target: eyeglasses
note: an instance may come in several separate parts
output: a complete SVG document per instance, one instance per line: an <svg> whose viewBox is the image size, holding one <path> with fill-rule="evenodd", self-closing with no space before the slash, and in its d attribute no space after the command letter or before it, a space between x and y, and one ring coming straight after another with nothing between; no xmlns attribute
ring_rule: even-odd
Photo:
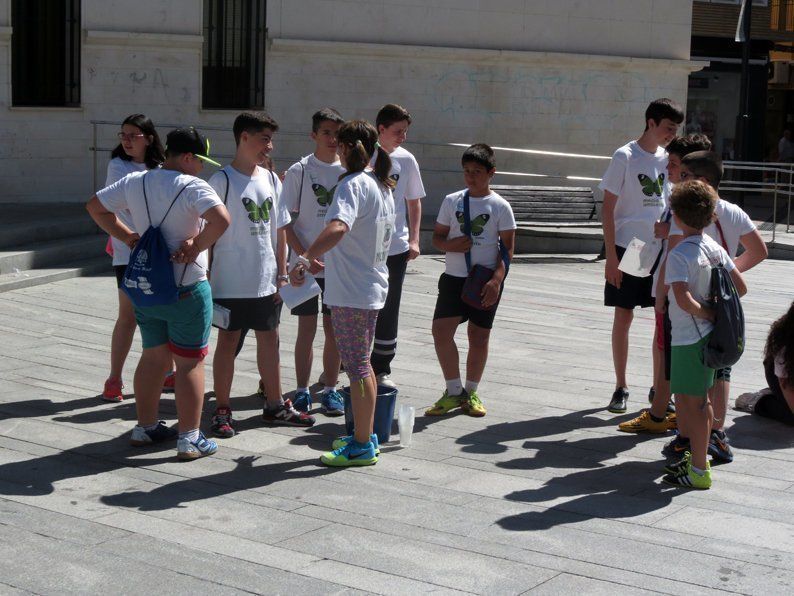
<svg viewBox="0 0 794 596"><path fill-rule="evenodd" d="M123 141L133 141L136 139L143 138L147 135L140 133L134 133L130 134L122 132L117 133L118 138Z"/></svg>

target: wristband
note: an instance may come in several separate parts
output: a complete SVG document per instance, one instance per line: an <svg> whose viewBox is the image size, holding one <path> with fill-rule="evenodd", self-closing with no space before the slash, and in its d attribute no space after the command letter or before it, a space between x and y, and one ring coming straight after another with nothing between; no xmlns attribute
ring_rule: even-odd
<svg viewBox="0 0 794 596"><path fill-rule="evenodd" d="M298 264L302 265L305 269L309 269L311 267L311 263L305 256L301 255L296 258Z"/></svg>
<svg viewBox="0 0 794 596"><path fill-rule="evenodd" d="M278 275L277 278L278 281L286 281L288 282L290 278L289 279L289 275Z"/></svg>

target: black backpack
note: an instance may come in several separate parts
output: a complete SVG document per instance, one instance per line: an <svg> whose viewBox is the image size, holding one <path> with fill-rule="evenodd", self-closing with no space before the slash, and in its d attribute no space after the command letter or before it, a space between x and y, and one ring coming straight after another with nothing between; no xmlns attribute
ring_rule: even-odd
<svg viewBox="0 0 794 596"><path fill-rule="evenodd" d="M739 296L730 274L721 262L711 267L710 292L709 304L715 311L715 322L709 340L703 348L703 361L706 366L713 369L721 369L732 366L738 362L742 355L745 347L745 323L743 310Z"/></svg>

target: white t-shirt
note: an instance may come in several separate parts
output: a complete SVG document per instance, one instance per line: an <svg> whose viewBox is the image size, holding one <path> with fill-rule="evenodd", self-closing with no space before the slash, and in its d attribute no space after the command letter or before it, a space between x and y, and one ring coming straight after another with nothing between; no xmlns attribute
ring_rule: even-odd
<svg viewBox="0 0 794 596"><path fill-rule="evenodd" d="M471 259L472 266L479 264L492 269L496 267L500 258L500 254L498 246L499 232L516 229L515 219L509 202L496 193L492 192L488 195L480 198L470 197L470 217L472 225L472 236ZM447 238L452 239L463 236L464 212L463 208L465 189L444 197L436 222L451 229ZM448 252L445 257L445 272L449 275L459 277L467 277L468 273L464 253Z"/></svg>
<svg viewBox="0 0 794 596"><path fill-rule="evenodd" d="M703 305L709 299L712 264L722 263L729 272L735 268L733 262L722 247L709 237L704 235L696 235L685 239L669 252L667 259L665 283L671 286L668 295L670 304L668 311L671 322L671 346L693 345L712 331L714 325L710 321L692 316L677 305L671 283L676 282L687 282L692 297Z"/></svg>
<svg viewBox="0 0 794 596"><path fill-rule="evenodd" d="M200 231L202 226L201 216L210 209L223 203L213 189L204 180L169 169L156 169L145 172L132 173L97 193L98 198L105 208L117 214L124 209L129 210L132 218L132 230L141 235L149 228L150 224L143 192L143 181L145 176L146 192L152 225L160 227L169 251L174 253L185 240L195 237ZM206 278L207 252L203 250L192 264L173 263L175 282L179 285L191 285ZM163 218L178 193L179 195L164 222Z"/></svg>
<svg viewBox="0 0 794 596"><path fill-rule="evenodd" d="M293 230L306 250L316 239L325 226L325 217L332 200L341 175L346 171L339 161L332 164L324 163L312 154L303 158L286 171L281 199L289 213L299 214L293 222ZM290 254L290 269L295 265L298 255ZM320 272L314 277L323 277L324 273Z"/></svg>
<svg viewBox="0 0 794 596"><path fill-rule="evenodd" d="M360 172L346 177L340 182L325 218L326 223L336 220L344 222L349 229L340 242L325 255L325 291L323 301L328 305L373 310L379 310L384 306L388 289L388 272L386 264L394 224L395 210L391 191L380 183L371 172Z"/></svg>
<svg viewBox="0 0 794 596"><path fill-rule="evenodd" d="M106 188L131 173L144 171L148 168L145 163L137 163L131 160L125 160L119 157L109 160L105 185ZM111 241L113 249L113 255L112 266L125 266L128 264L131 251L129 247L120 240L111 237ZM124 210L116 214L119 220L128 228L132 229L132 219L129 211Z"/></svg>
<svg viewBox="0 0 794 596"><path fill-rule="evenodd" d="M403 253L409 250L408 240L409 236L406 201L422 199L425 195L425 191L418 164L413 154L402 147L397 147L389 156L392 162L392 168L389 175L395 180L396 186L393 192L395 207L395 228L391 246L389 252L389 256Z"/></svg>
<svg viewBox="0 0 794 596"><path fill-rule="evenodd" d="M272 231L289 223L290 216L283 202L278 200L277 189L273 185L273 178L267 170L258 167L252 176L246 176L228 164L210 178L209 184L225 202L231 218L231 224L214 245L210 279L213 298L256 298L274 294L277 290L276 281L278 269Z"/></svg>
<svg viewBox="0 0 794 596"><path fill-rule="evenodd" d="M654 238L653 224L658 220L667 204L669 193L669 187L665 182L667 178L667 152L660 146L654 154L644 151L635 140L616 150L599 186L600 189L611 192L618 197L614 212L616 245L625 249L634 237L647 242Z"/></svg>
<svg viewBox="0 0 794 596"><path fill-rule="evenodd" d="M756 226L747 214L739 206L719 198L715 210L716 217L720 224L728 254L731 258L735 258L742 236L756 230ZM709 236L722 246L723 239L715 223L713 223L704 229L704 233ZM669 236L680 236L684 234L672 220Z"/></svg>

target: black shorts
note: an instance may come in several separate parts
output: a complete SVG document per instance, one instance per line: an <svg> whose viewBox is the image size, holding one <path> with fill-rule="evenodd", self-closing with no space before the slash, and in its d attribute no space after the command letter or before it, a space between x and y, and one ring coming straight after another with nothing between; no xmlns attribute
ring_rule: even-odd
<svg viewBox="0 0 794 596"><path fill-rule="evenodd" d="M113 267L115 273L117 284L117 286L120 290L122 287L122 281L126 272L127 266L125 265L117 265Z"/></svg>
<svg viewBox="0 0 794 596"><path fill-rule="evenodd" d="M491 329L498 306L490 311L476 309L463 302L461 295L466 278L453 276L443 273L440 277L438 283L438 293L433 320L445 318L461 317L461 323L468 321L482 328Z"/></svg>
<svg viewBox="0 0 794 596"><path fill-rule="evenodd" d="M276 294L258 298L226 299L219 298L213 299L214 303L229 309L230 313L228 331L236 331L244 329L250 329L256 331L270 331L278 328L282 306L280 301L277 305L275 301Z"/></svg>
<svg viewBox="0 0 794 596"><path fill-rule="evenodd" d="M317 315L320 311L319 305L321 299L324 295L325 287L324 278L315 278L321 290L321 294L310 299L290 310L292 315L299 316L304 316ZM327 305L323 301L322 306L322 314L325 316L330 316L331 312Z"/></svg>
<svg viewBox="0 0 794 596"><path fill-rule="evenodd" d="M645 308L654 306L654 299L652 296L653 276L648 276L643 278L632 276L623 272L621 286L619 289L608 282L605 282L604 296L604 302L605 306L614 307L618 307L631 310L637 307ZM616 246L618 261L622 258L626 248Z"/></svg>

